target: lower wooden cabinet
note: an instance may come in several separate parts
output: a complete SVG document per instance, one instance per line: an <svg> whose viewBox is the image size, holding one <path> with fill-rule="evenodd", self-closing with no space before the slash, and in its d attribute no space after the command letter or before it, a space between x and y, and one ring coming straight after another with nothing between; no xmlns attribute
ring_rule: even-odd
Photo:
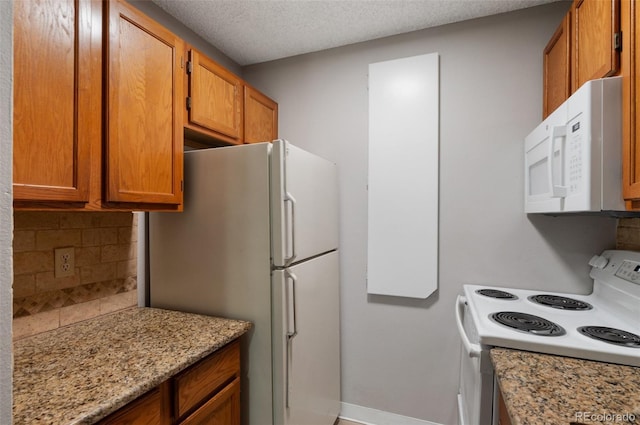
<svg viewBox="0 0 640 425"><path fill-rule="evenodd" d="M235 378L232 382L210 399L180 424L184 425L240 425L240 378Z"/></svg>
<svg viewBox="0 0 640 425"><path fill-rule="evenodd" d="M498 415L499 413L498 421L498 425L512 425L504 399L501 390L498 389Z"/></svg>
<svg viewBox="0 0 640 425"><path fill-rule="evenodd" d="M101 425L115 425L119 424L142 425L149 425L168 424L169 422L162 422L162 408L163 408L161 387L157 387L137 399L100 422Z"/></svg>
<svg viewBox="0 0 640 425"><path fill-rule="evenodd" d="M239 345L234 343L197 363L179 374L174 379L174 399L175 415L179 420L184 418L199 407L216 392L223 388L239 376L240 366Z"/></svg>
<svg viewBox="0 0 640 425"><path fill-rule="evenodd" d="M235 341L165 381L159 386L100 421L100 425L126 424L131 425L175 425L240 425L240 360L239 341Z"/></svg>

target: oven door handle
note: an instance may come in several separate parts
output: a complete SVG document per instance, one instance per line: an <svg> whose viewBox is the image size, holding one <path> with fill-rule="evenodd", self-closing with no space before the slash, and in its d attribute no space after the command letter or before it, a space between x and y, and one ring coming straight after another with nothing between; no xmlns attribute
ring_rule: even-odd
<svg viewBox="0 0 640 425"><path fill-rule="evenodd" d="M480 357L481 349L479 344L471 343L464 329L462 321L462 313L464 309L466 303L466 299L464 296L458 295L456 301L456 324L464 346L467 353L469 357Z"/></svg>

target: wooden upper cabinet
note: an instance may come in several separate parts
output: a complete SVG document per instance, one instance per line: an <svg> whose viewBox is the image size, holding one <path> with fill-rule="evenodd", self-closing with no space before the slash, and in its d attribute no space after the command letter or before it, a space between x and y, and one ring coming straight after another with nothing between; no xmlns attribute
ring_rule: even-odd
<svg viewBox="0 0 640 425"><path fill-rule="evenodd" d="M13 196L16 201L50 201L89 202L91 142L101 138L101 64L91 59L100 56L100 19L94 20L94 14L100 15L101 4L86 0L57 0L41 1L22 0L14 2L14 83Z"/></svg>
<svg viewBox="0 0 640 425"><path fill-rule="evenodd" d="M624 47L622 59L623 105L623 156L622 160L623 180L623 196L625 200L632 201L627 205L628 209L640 209L640 156L640 135L638 123L640 119L640 109L638 103L640 92L640 63L636 57L637 50L640 45L640 34L638 26L640 22L640 9L635 1L624 0L621 6L621 22L623 29L623 43Z"/></svg>
<svg viewBox="0 0 640 425"><path fill-rule="evenodd" d="M244 87L244 139L245 143L251 143L271 141L278 138L278 107L277 103L250 86L246 85Z"/></svg>
<svg viewBox="0 0 640 425"><path fill-rule="evenodd" d="M620 0L575 0L571 11L573 23L573 40L572 53L573 57L572 84L572 92L576 91L585 81L614 75L618 72L620 64L620 47L621 43L620 28Z"/></svg>
<svg viewBox="0 0 640 425"><path fill-rule="evenodd" d="M152 203L177 205L182 203L183 105L183 73L182 64L184 47L181 39L124 1L109 1L107 6L108 26L106 66L106 118L107 128L105 144L106 163L106 202Z"/></svg>
<svg viewBox="0 0 640 425"><path fill-rule="evenodd" d="M560 25L545 48L543 54L543 82L544 86L543 111L543 118L545 118L566 100L569 96L571 92L570 66L571 14L570 11L563 19Z"/></svg>
<svg viewBox="0 0 640 425"><path fill-rule="evenodd" d="M187 66L188 96L186 104L186 115L185 124L186 128L223 141L234 144L241 143L243 135L242 99L242 80L223 67L194 49L189 49L189 62Z"/></svg>

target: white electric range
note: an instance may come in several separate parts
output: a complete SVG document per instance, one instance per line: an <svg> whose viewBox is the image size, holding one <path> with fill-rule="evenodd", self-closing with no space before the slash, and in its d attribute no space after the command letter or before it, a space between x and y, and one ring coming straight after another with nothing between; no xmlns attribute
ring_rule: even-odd
<svg viewBox="0 0 640 425"><path fill-rule="evenodd" d="M493 370L489 357L489 349L496 346L640 367L640 252L610 250L593 257L589 263L592 267L590 275L593 280L593 292L589 295L581 295L480 285L464 285L464 295L458 296L456 308L456 320L463 344L461 367L460 390L458 401L460 424L471 425L497 423L496 404Z"/></svg>

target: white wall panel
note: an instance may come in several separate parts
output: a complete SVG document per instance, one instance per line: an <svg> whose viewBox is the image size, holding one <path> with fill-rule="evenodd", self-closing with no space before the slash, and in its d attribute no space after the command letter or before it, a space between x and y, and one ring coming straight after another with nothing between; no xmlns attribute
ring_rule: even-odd
<svg viewBox="0 0 640 425"><path fill-rule="evenodd" d="M425 299L437 289L438 273L438 255L439 97L439 62L437 53L432 53L370 64L368 85L369 97L368 228L367 291L371 294L408 297Z"/></svg>

